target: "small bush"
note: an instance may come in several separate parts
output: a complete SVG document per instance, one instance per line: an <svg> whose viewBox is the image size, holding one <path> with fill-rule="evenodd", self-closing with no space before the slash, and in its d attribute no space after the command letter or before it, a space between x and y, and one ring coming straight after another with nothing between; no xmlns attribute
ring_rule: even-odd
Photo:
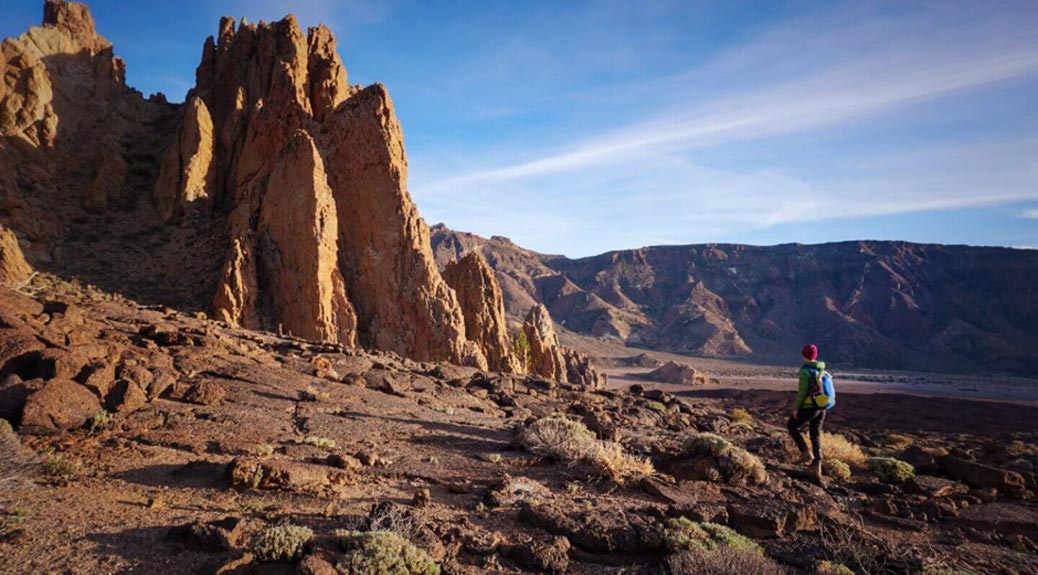
<svg viewBox="0 0 1038 575"><path fill-rule="evenodd" d="M253 550L257 558L262 561L297 561L302 558L314 536L313 531L307 527L288 524L284 524L268 528L261 533L254 544Z"/></svg>
<svg viewBox="0 0 1038 575"><path fill-rule="evenodd" d="M687 438L684 443L684 452L691 457L708 457L712 459L724 479L731 483L761 484L767 482L767 473L762 462L755 456L731 443L722 437L708 433L695 433Z"/></svg>
<svg viewBox="0 0 1038 575"><path fill-rule="evenodd" d="M816 575L855 575L855 573L849 568L842 564L830 562L831 561L821 561L816 568Z"/></svg>
<svg viewBox="0 0 1038 575"><path fill-rule="evenodd" d="M95 433L104 429L110 425L112 418L111 414L103 409L102 411L94 415L88 422L88 430Z"/></svg>
<svg viewBox="0 0 1038 575"><path fill-rule="evenodd" d="M911 479L915 476L915 470L910 464L893 458L885 457L874 457L868 459L867 463L869 470L879 478L883 483L898 484L903 483Z"/></svg>
<svg viewBox="0 0 1038 575"><path fill-rule="evenodd" d="M730 414L730 418L733 423L753 423L753 416L749 412L742 408L734 408Z"/></svg>
<svg viewBox="0 0 1038 575"><path fill-rule="evenodd" d="M389 531L358 532L354 531L337 531L336 535L345 553L336 564L336 570L343 575L439 575L440 569L428 554L397 534Z"/></svg>
<svg viewBox="0 0 1038 575"><path fill-rule="evenodd" d="M37 462L32 453L23 448L17 434L15 434L6 420L0 418L0 493L4 492L4 484L10 482L17 482L28 478L36 468Z"/></svg>
<svg viewBox="0 0 1038 575"><path fill-rule="evenodd" d="M596 436L587 427L580 423L559 415L553 415L535 421L522 431L519 440L522 446L531 453L563 462L572 462L581 458L591 451L593 445L597 440Z"/></svg>
<svg viewBox="0 0 1038 575"><path fill-rule="evenodd" d="M664 525L662 531L664 542L669 551L675 552L695 550L702 551L707 551L719 548L735 548L754 552L763 555L763 549L752 540L739 534L728 527L708 522L695 522L684 517L668 519Z"/></svg>
<svg viewBox="0 0 1038 575"><path fill-rule="evenodd" d="M651 460L628 455L620 445L614 442L596 441L596 445L591 454L583 461L592 468L594 474L606 477L621 485L632 479L636 479L653 474L655 470Z"/></svg>
<svg viewBox="0 0 1038 575"><path fill-rule="evenodd" d="M299 443L326 449L334 448L336 444L334 440L316 436L307 436L300 440Z"/></svg>
<svg viewBox="0 0 1038 575"><path fill-rule="evenodd" d="M78 463L59 456L53 456L48 458L44 461L42 470L44 475L51 480L60 483L66 483L71 482L77 479L79 475L80 467Z"/></svg>
<svg viewBox="0 0 1038 575"><path fill-rule="evenodd" d="M274 447L269 444L262 444L264 445L259 445L253 448L252 453L259 457L268 457L272 455L274 451Z"/></svg>
<svg viewBox="0 0 1038 575"><path fill-rule="evenodd" d="M867 457L860 446L852 442L846 437L842 435L822 432L822 444L825 458L837 460L854 467L864 467Z"/></svg>
<svg viewBox="0 0 1038 575"><path fill-rule="evenodd" d="M529 452L572 465L586 465L592 474L604 476L622 485L630 479L652 474L654 470L650 461L627 454L618 443L599 440L585 425L558 415L553 415L536 421L520 432L519 439L520 444Z"/></svg>
<svg viewBox="0 0 1038 575"><path fill-rule="evenodd" d="M646 401L642 404L647 408L658 413L664 413L668 410L665 404L659 401L651 400Z"/></svg>
<svg viewBox="0 0 1038 575"><path fill-rule="evenodd" d="M668 556L666 560L667 571L671 575L788 575L788 571L764 554L737 548L718 548L707 551L686 551Z"/></svg>
<svg viewBox="0 0 1038 575"><path fill-rule="evenodd" d="M834 478L843 481L849 480L851 476L851 470L849 465L842 461L834 459L824 459L822 465L823 472L825 476Z"/></svg>
<svg viewBox="0 0 1038 575"><path fill-rule="evenodd" d="M883 444L891 448L900 449L906 447L914 442L914 438L906 435L894 433L889 433L883 437Z"/></svg>

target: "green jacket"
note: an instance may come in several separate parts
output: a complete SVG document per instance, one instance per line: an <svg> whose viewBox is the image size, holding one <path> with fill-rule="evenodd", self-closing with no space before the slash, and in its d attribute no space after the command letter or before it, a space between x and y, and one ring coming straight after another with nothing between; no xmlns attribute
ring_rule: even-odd
<svg viewBox="0 0 1038 575"><path fill-rule="evenodd" d="M794 410L798 410L804 407L804 403L808 396L812 384L810 372L805 368L810 367L820 371L825 369L825 363L821 361L805 361L804 366L799 369L799 389L793 406Z"/></svg>

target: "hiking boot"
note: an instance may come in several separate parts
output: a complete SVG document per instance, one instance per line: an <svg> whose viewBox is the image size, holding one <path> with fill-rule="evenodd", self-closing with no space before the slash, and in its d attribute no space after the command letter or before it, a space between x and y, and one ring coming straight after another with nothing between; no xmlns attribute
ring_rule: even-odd
<svg viewBox="0 0 1038 575"><path fill-rule="evenodd" d="M822 463L819 459L811 463L811 477L819 486L825 487L826 483L823 475L822 468Z"/></svg>
<svg viewBox="0 0 1038 575"><path fill-rule="evenodd" d="M806 465L813 462L813 455L809 451L801 452L799 459L795 462L798 464Z"/></svg>

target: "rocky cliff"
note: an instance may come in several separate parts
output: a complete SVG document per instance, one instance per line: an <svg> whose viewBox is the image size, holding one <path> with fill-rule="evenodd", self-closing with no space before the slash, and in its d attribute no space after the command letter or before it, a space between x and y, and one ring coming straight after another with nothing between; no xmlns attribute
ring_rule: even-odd
<svg viewBox="0 0 1038 575"><path fill-rule="evenodd" d="M42 25L3 43L4 80L0 97L0 223L17 233L16 247L38 269L80 279L145 302L209 312L230 325L276 331L309 339L394 352L419 360L449 361L515 372L500 304L500 288L491 274L461 274L452 289L441 276L431 253L429 232L406 188L407 166L402 131L386 88L350 86L331 31L323 26L303 31L292 16L270 24L221 19L217 35L205 40L194 86L183 105L169 104L161 94L147 99L124 84L124 66L108 41L96 34L91 14L83 4L47 0ZM23 271L13 259L12 277Z"/></svg>
<svg viewBox="0 0 1038 575"><path fill-rule="evenodd" d="M790 244L768 247L733 245L662 246L614 252L580 259L538 254L521 248L505 238L483 238L437 226L433 227L433 248L441 264L478 249L494 270L504 290L506 308L518 321L534 302L544 303L556 321L577 332L624 341L637 346L694 354L751 356L769 361L794 361L803 342L817 342L828 360L865 367L887 368L987 370L1033 372L1038 366L1038 305L1034 290L1038 282L1038 251L869 241L813 245Z"/></svg>

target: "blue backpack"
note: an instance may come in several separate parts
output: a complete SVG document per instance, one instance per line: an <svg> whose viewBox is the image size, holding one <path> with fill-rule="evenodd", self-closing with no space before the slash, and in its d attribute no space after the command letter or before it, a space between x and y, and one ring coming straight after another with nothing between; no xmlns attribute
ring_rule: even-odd
<svg viewBox="0 0 1038 575"><path fill-rule="evenodd" d="M810 385L807 400L817 409L821 409L828 410L835 406L836 400L836 394L832 376L824 370L820 370L804 364L803 368L808 372L810 379Z"/></svg>

